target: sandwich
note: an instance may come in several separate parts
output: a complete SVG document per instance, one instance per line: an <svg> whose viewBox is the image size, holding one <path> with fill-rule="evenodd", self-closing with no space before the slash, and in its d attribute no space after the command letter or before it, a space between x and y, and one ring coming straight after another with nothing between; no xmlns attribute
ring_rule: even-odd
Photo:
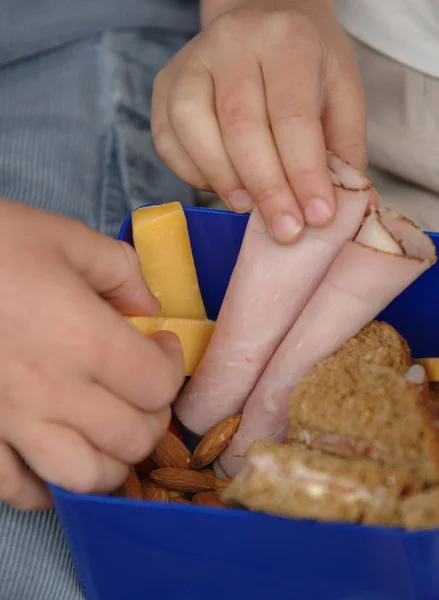
<svg viewBox="0 0 439 600"><path fill-rule="evenodd" d="M270 442L255 441L247 451L245 466L223 493L223 500L227 503L270 514L322 521L335 521L375 525L398 526L400 522L398 507L401 497L420 488L420 479L408 470L381 466L360 458L347 459L313 450L308 450Z"/></svg>
<svg viewBox="0 0 439 600"><path fill-rule="evenodd" d="M244 467L223 493L223 499L226 503L272 514L297 518L421 529L439 526L439 389L428 382L424 368L412 361L410 350L404 338L390 325L374 321L341 347L333 356L315 366L299 383L291 396L289 429L285 444L257 441L252 444L246 454Z"/></svg>
<svg viewBox="0 0 439 600"><path fill-rule="evenodd" d="M355 338L346 344L333 356L314 367L300 382L291 395L290 420L287 443L346 457L361 457L382 466L408 469L420 475L425 485L433 485L439 482L439 438L437 424L438 407L430 396L423 368L417 364L409 367L410 357L405 341L389 325L373 323Z"/></svg>

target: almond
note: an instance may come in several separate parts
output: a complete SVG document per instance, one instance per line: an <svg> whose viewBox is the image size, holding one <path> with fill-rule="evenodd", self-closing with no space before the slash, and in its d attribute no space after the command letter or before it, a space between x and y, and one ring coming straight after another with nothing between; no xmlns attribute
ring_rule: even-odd
<svg viewBox="0 0 439 600"><path fill-rule="evenodd" d="M211 429L201 440L195 450L192 457L191 463L192 469L201 469L208 465L216 459L226 447L237 430L241 420L241 415L235 415L226 418Z"/></svg>
<svg viewBox="0 0 439 600"><path fill-rule="evenodd" d="M130 466L128 477L122 485L117 494L127 498L139 500L143 499L142 487L138 477L134 466Z"/></svg>
<svg viewBox="0 0 439 600"><path fill-rule="evenodd" d="M157 485L152 483L141 487L143 487L143 499L151 501L165 502L169 502L169 495L167 490L162 486Z"/></svg>
<svg viewBox="0 0 439 600"><path fill-rule="evenodd" d="M194 493L201 491L214 490L215 484L210 477L203 473L185 469L173 468L161 468L151 472L150 476L153 481L160 485L169 489L177 490L185 492Z"/></svg>
<svg viewBox="0 0 439 600"><path fill-rule="evenodd" d="M191 453L177 436L170 431L168 431L163 439L159 443L152 454L151 457L158 467L166 468L168 467L172 468L189 469L191 461Z"/></svg>
<svg viewBox="0 0 439 600"><path fill-rule="evenodd" d="M194 495L193 499L193 503L199 505L210 507L226 508L226 506L215 492L211 491L203 491L205 492L200 492Z"/></svg>
<svg viewBox="0 0 439 600"><path fill-rule="evenodd" d="M213 469L209 468L205 468L198 471L204 474L211 479L211 480L215 485L216 487L216 483L217 477Z"/></svg>

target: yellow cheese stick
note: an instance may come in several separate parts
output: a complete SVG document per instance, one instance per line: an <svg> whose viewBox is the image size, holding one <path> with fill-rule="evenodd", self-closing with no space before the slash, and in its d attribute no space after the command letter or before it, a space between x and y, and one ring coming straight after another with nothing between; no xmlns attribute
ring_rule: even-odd
<svg viewBox="0 0 439 600"><path fill-rule="evenodd" d="M145 335L150 335L159 331L170 331L174 333L179 337L183 352L184 358L186 375L191 376L204 354L214 329L215 321L202 320L177 319L160 317L125 317L139 332Z"/></svg>
<svg viewBox="0 0 439 600"><path fill-rule="evenodd" d="M439 357L432 357L430 358L417 359L415 362L423 366L427 374L428 380L431 382L439 382Z"/></svg>
<svg viewBox="0 0 439 600"><path fill-rule="evenodd" d="M132 225L134 246L139 257L144 278L153 294L159 299L162 308L161 315L165 317L170 317L202 320L207 318L199 288L190 242L185 215L180 203L175 202L168 204L141 208L132 213Z"/></svg>

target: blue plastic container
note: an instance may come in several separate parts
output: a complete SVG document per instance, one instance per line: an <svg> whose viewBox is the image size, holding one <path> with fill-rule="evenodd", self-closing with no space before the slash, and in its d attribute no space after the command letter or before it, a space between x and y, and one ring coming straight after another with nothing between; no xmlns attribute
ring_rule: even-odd
<svg viewBox="0 0 439 600"><path fill-rule="evenodd" d="M56 505L87 600L278 600L439 600L439 531L408 533L398 530L291 520L236 510L221 510L172 504L164 505L114 498L77 495L53 487ZM200 286L209 318L216 317L238 254L248 216L204 209L186 208L186 214ZM408 339L415 356L439 356L439 264L420 278L383 313L382 317L396 327ZM131 242L131 218L122 224L120 238ZM431 234L435 244L439 248L439 235Z"/></svg>

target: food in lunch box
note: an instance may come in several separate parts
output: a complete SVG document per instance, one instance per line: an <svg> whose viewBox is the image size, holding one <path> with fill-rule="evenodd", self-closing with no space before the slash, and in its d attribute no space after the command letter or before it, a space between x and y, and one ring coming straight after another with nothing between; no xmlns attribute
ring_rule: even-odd
<svg viewBox="0 0 439 600"><path fill-rule="evenodd" d="M215 321L160 317L126 317L127 321L140 332L144 335L150 335L159 331L169 331L176 334L180 341L184 357L185 371L187 376L192 375L205 352L211 338L215 325Z"/></svg>
<svg viewBox="0 0 439 600"><path fill-rule="evenodd" d="M366 218L354 241L347 241L327 272L323 280L282 342L246 402L240 427L234 439L220 458L221 467L231 476L237 473L243 462L242 456L253 440L258 439L281 441L284 437L290 395L304 375L310 371L314 365L332 355L350 338L356 335L361 328L371 321L396 297L436 261L436 250L431 238L405 218L385 209L372 210L370 216ZM205 401L205 397L200 404L199 412L204 411ZM191 421L182 422L190 427ZM203 360L198 368L201 373Z"/></svg>
<svg viewBox="0 0 439 600"><path fill-rule="evenodd" d="M354 458L348 461L336 456L275 443L255 441L247 453L245 466L222 495L226 502L237 503L251 509L277 515L324 521L339 521L392 526L399 525L399 502L403 493L419 489L420 482L416 475L407 470L385 467L363 459Z"/></svg>
<svg viewBox="0 0 439 600"><path fill-rule="evenodd" d="M376 348L366 342L344 348L312 369L299 383L291 395L290 404L290 423L286 441L346 457L360 456L391 466L408 468L419 474L427 484L439 482L439 439L435 419L435 412L425 384L425 371L417 364L402 371L406 359L405 348L398 345ZM385 364L394 361L398 370ZM402 350L401 359L396 358Z"/></svg>
<svg viewBox="0 0 439 600"><path fill-rule="evenodd" d="M145 207L132 212L133 242L138 255L143 275L151 291L157 298L161 305L160 317L140 316L126 317L129 323L144 335L150 335L159 331L169 331L178 335L183 351L186 377L192 375L205 352L215 326L215 322L208 320L201 296L184 212L180 203L175 202L169 204Z"/></svg>
<svg viewBox="0 0 439 600"><path fill-rule="evenodd" d="M197 434L202 435L217 422L229 415L241 412L249 392L255 385L268 361L309 300L347 239L354 236L361 224L371 189L371 181L329 152L329 157L338 205L337 213L332 223L324 228L306 228L301 240L293 246L281 246L273 242L257 208L253 210L246 229L241 249L221 309L213 336L206 353L193 377L176 402L175 411L182 423Z"/></svg>
<svg viewBox="0 0 439 600"><path fill-rule="evenodd" d="M184 211L180 203L175 202L167 204L141 208L133 212L132 219L133 243L138 255L143 275L151 291L161 303L161 316L166 317L201 320L206 319L206 314L198 283Z"/></svg>
<svg viewBox="0 0 439 600"><path fill-rule="evenodd" d="M200 441L192 455L183 443L172 431L168 431L149 458L130 470L128 478L122 487L117 491L115 495L138 500L140 499L159 502L172 502L180 504L187 504L191 503L219 508L225 506L221 499L221 495L230 483L230 479L217 477L210 465L229 442L235 432L240 420L240 415L235 415L227 418L215 426ZM148 469L144 469L147 462Z"/></svg>
<svg viewBox="0 0 439 600"><path fill-rule="evenodd" d="M385 306L437 260L433 241L410 221L386 209L371 209L370 215L363 219L371 182L330 153L329 162L339 205L336 219L326 229L307 230L297 245L283 248L273 242L254 208L216 326L207 320L198 285L184 214L179 204L141 209L133 214L133 236L146 281L163 306L160 317L127 317L145 335L167 328L177 334L182 342L187 374L193 375L176 404L176 413L190 430L204 435L193 453L170 431L148 459L133 469L119 494L146 500L217 507L238 507L298 518L417 528L439 527L439 509L433 510L439 493L439 385L430 384L427 375L438 381L437 358L413 362L406 340L390 325L372 320ZM233 481L225 476L239 473ZM244 393L254 387L249 397Z"/></svg>
<svg viewBox="0 0 439 600"><path fill-rule="evenodd" d="M244 467L223 495L225 501L268 513L322 520L358 522L366 524L403 526L409 529L439 527L439 508L432 510L439 493L439 452L438 407L422 366L413 364L406 342L390 325L374 321L331 357L316 365L299 383L290 398L290 423L285 444L254 442L246 454ZM374 476L368 480L358 476L367 467Z"/></svg>
<svg viewBox="0 0 439 600"><path fill-rule="evenodd" d="M213 463L213 462L225 449L238 428L241 419L241 415L233 415L224 419L210 430L201 440L195 449L191 461L191 467L195 469L202 469Z"/></svg>
<svg viewBox="0 0 439 600"><path fill-rule="evenodd" d="M187 469L191 469L191 461L192 457L190 452L182 441L170 431L168 431L163 439L159 443L151 455L152 462L159 467Z"/></svg>

